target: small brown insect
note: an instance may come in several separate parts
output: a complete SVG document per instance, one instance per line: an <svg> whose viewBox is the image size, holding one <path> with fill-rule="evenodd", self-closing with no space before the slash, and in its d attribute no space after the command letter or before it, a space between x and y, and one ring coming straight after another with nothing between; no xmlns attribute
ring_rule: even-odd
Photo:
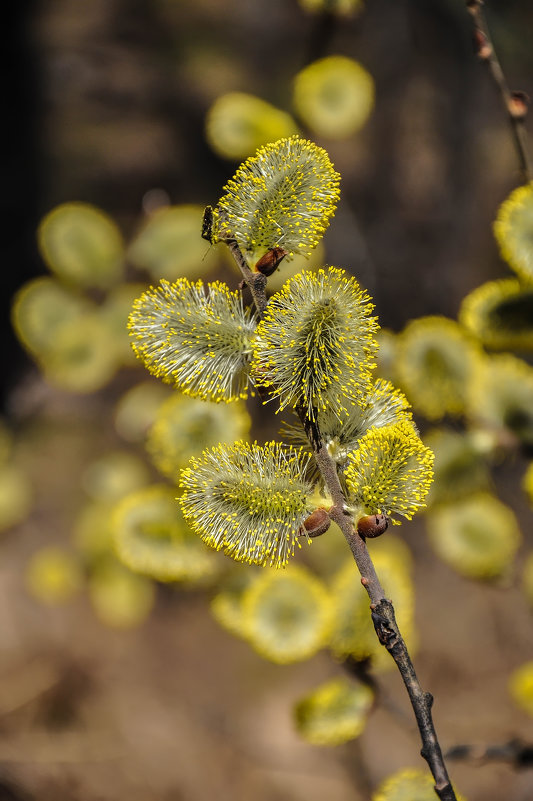
<svg viewBox="0 0 533 801"><path fill-rule="evenodd" d="M267 277L273 274L283 259L289 253L284 248L277 246L268 250L257 262L254 269Z"/></svg>
<svg viewBox="0 0 533 801"><path fill-rule="evenodd" d="M321 535L327 531L331 522L328 512L323 508L318 508L309 516L304 520L303 525L306 535L312 538Z"/></svg>
<svg viewBox="0 0 533 801"><path fill-rule="evenodd" d="M387 529L389 524L389 520L385 514L377 514L363 517L358 521L357 530L359 534L363 539L370 538L375 538L383 534Z"/></svg>

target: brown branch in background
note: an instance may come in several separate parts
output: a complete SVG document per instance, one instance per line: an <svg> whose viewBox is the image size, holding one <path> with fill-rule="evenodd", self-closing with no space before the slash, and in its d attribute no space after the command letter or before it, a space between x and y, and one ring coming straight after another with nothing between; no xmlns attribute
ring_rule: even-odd
<svg viewBox="0 0 533 801"><path fill-rule="evenodd" d="M493 42L487 24L483 10L484 0L466 0L466 4L473 21L474 27L473 37L475 50L478 57L486 65L491 77L501 96L511 127L515 148L518 156L520 168L524 181L528 182L532 180L532 172L531 161L528 150L527 137L524 122L528 110L529 98L524 92L510 90L500 63L494 49Z"/></svg>
<svg viewBox="0 0 533 801"><path fill-rule="evenodd" d="M385 711L400 725L405 729L409 729L409 733L416 737L415 726L410 714L407 710L395 703L388 693L387 688L381 685L372 671L372 660L369 656L361 660L350 654L340 663L342 667L350 677L370 688L373 692L374 696L380 707Z"/></svg>
<svg viewBox="0 0 533 801"><path fill-rule="evenodd" d="M328 9L326 6L321 12L315 15L307 44L307 47L302 66L306 66L316 60L325 56L329 49L330 45L339 26L339 17L333 9Z"/></svg>
<svg viewBox="0 0 533 801"><path fill-rule="evenodd" d="M423 692L417 677L405 643L396 622L393 604L386 598L364 540L354 528L351 516L345 511L346 499L338 475L336 465L322 440L317 425L307 417L303 410L299 408L298 413L311 445L320 472L333 501L333 506L329 511L330 518L339 526L347 541L361 576L361 582L370 597L372 620L380 643L389 651L399 670L407 690L418 726L422 742L421 754L428 764L435 781L435 792L441 801L458 801L449 778L432 719L431 710L433 699L430 693ZM265 276L259 274L264 280L262 284L256 283L252 286L248 283L255 274L250 271L236 241L228 237L226 241L243 275L244 280L250 287L258 313L262 315L267 305Z"/></svg>
<svg viewBox="0 0 533 801"><path fill-rule="evenodd" d="M352 655L348 655L342 662L342 666L350 676L371 689L376 696L381 692L380 688L373 673L371 671L371 662L370 658L358 659Z"/></svg>
<svg viewBox="0 0 533 801"><path fill-rule="evenodd" d="M508 742L501 745L488 746L474 745L458 745L448 750L446 757L451 760L462 761L472 761L480 763L495 762L501 762L506 763L515 768L531 768L533 765L533 745L530 743L525 743L517 739L513 739Z"/></svg>

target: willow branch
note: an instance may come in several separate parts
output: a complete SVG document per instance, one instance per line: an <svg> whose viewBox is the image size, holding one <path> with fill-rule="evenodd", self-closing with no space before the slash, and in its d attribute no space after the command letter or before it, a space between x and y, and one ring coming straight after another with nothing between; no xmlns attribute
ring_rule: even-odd
<svg viewBox="0 0 533 801"><path fill-rule="evenodd" d="M527 137L524 122L527 113L528 97L522 92L510 90L504 73L498 58L495 52L493 43L483 10L484 0L467 0L467 7L474 23L474 43L478 57L486 65L492 80L499 92L510 123L514 144L517 154L522 175L525 182L532 181L531 159L528 152Z"/></svg>
<svg viewBox="0 0 533 801"><path fill-rule="evenodd" d="M266 291L266 276L259 272L253 272L249 267L236 240L232 237L228 237L223 240L229 248L237 265L242 273L244 285L248 286L251 293L254 304L258 312L261 317L267 305Z"/></svg>
<svg viewBox="0 0 533 801"><path fill-rule="evenodd" d="M361 582L369 595L372 620L380 643L389 651L399 670L407 690L418 726L422 742L421 754L428 764L435 781L435 792L441 801L458 801L449 778L433 723L431 712L433 697L421 688L405 643L396 622L393 604L385 595L364 540L354 528L352 519L345 509L346 499L338 475L336 465L322 440L317 425L307 417L303 410L299 409L298 414L310 443L320 472L333 501L333 507L329 510L329 516L340 528L349 546L361 577ZM226 240L247 284L250 271L235 239ZM264 282L250 287L259 314L264 312L267 302Z"/></svg>
<svg viewBox="0 0 533 801"><path fill-rule="evenodd" d="M370 598L372 620L380 643L389 651L397 666L406 687L418 726L422 742L421 754L427 762L435 781L435 792L442 801L457 801L451 784L433 722L431 711L433 700L432 695L422 690L406 645L396 622L394 608L392 602L386 598L373 564L365 542L354 529L351 518L344 510L346 500L338 476L336 466L320 436L317 427L300 412L300 418L312 445L317 464L334 503L333 508L329 510L330 517L339 526L347 541L361 576L361 581Z"/></svg>
<svg viewBox="0 0 533 801"><path fill-rule="evenodd" d="M320 436L317 426L308 419L302 410L298 410L299 416L313 449L314 456L319 470L334 504L328 512L330 517L340 528L349 546L361 576L361 581L369 596L371 604L379 604L385 596L366 545L364 541L354 529L353 522L349 514L345 512L346 500L337 472L336 466Z"/></svg>

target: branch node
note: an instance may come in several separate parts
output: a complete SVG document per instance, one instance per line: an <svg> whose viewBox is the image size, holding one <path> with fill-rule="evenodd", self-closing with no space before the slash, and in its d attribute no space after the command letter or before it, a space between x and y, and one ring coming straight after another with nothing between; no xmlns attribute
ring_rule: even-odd
<svg viewBox="0 0 533 801"><path fill-rule="evenodd" d="M482 4L483 0L466 0L466 3L467 9L474 17L476 13L477 13L479 8Z"/></svg>
<svg viewBox="0 0 533 801"><path fill-rule="evenodd" d="M479 59L483 61L488 61L493 54L493 49L485 33L480 28L475 28L473 34L473 40L475 52Z"/></svg>
<svg viewBox="0 0 533 801"><path fill-rule="evenodd" d="M390 651L393 648L397 641L397 633L394 627L386 617L374 610L372 610L371 615L374 627L380 643Z"/></svg>
<svg viewBox="0 0 533 801"><path fill-rule="evenodd" d="M524 120L528 112L530 100L528 95L522 91L511 91L510 97L508 101L508 110L512 119L520 122Z"/></svg>

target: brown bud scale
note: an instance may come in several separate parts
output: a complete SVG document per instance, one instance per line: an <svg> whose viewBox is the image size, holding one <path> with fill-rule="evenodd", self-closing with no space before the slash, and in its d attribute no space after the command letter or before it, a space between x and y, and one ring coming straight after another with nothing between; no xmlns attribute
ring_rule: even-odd
<svg viewBox="0 0 533 801"><path fill-rule="evenodd" d="M367 538L375 538L382 535L387 529L389 524L389 520L385 514L377 514L363 517L358 521L357 530L359 534L363 539Z"/></svg>
<svg viewBox="0 0 533 801"><path fill-rule="evenodd" d="M480 59L486 61L492 56L493 51L490 43L484 32L477 27L474 31L473 36L475 52Z"/></svg>
<svg viewBox="0 0 533 801"><path fill-rule="evenodd" d="M521 91L512 91L508 103L508 110L512 119L520 121L524 120L527 114L530 100L527 94Z"/></svg>
<svg viewBox="0 0 533 801"><path fill-rule="evenodd" d="M323 508L318 508L304 520L303 525L306 535L310 537L316 537L321 535L329 529L331 522L328 512Z"/></svg>

